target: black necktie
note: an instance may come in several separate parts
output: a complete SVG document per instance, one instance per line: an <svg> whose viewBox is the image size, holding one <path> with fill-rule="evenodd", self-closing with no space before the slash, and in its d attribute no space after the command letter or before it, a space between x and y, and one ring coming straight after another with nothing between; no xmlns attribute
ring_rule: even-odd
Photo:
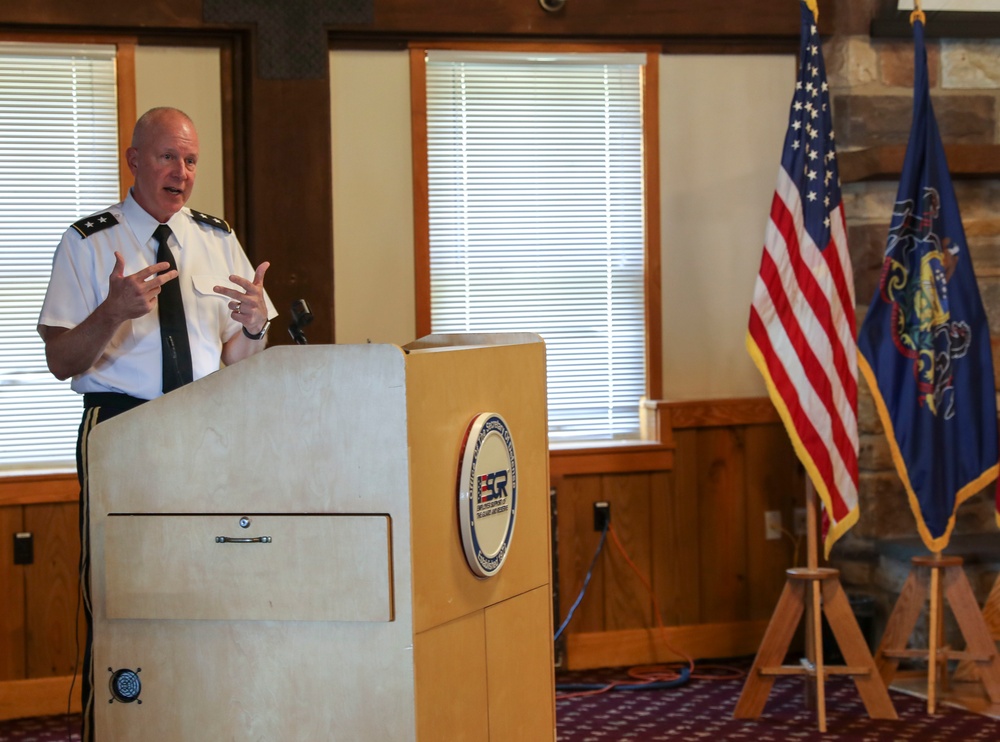
<svg viewBox="0 0 1000 742"><path fill-rule="evenodd" d="M169 281L162 286L158 299L162 352L162 391L166 393L192 381L193 377L191 353L180 287L179 277ZM167 242L172 230L166 225L161 223L153 233L158 242L157 262L168 262L171 269L176 270L177 266Z"/></svg>

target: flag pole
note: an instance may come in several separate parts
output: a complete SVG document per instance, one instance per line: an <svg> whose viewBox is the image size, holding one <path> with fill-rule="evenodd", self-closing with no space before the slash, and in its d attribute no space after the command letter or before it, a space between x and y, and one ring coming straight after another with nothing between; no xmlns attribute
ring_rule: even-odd
<svg viewBox="0 0 1000 742"><path fill-rule="evenodd" d="M827 732L825 708L825 678L822 633L821 587L819 581L815 580L811 582L812 600L806 602L806 625L811 627L812 631L806 631L806 659L815 669L814 682L808 686L809 695L814 695L818 716L818 727L821 732ZM807 529L807 570L814 571L818 569L817 495L814 483L807 472L805 490ZM812 13L817 25L819 16L818 0L806 0L806 5Z"/></svg>
<svg viewBox="0 0 1000 742"><path fill-rule="evenodd" d="M941 593L939 569L930 569L930 576L928 618L929 623L928 634L927 700L927 710L930 715L935 713L937 698L938 654L938 644L944 633L940 624L941 610ZM921 0L914 0L914 9L911 13L909 20L912 26L918 21L926 28L926 16L922 8ZM934 550L931 557L939 563L941 559L941 550Z"/></svg>
<svg viewBox="0 0 1000 742"><path fill-rule="evenodd" d="M814 571L818 566L818 542L817 525L818 519L816 502L817 494L811 478L807 472L806 478L805 497L807 528L807 542L806 546L807 556L807 568ZM818 0L805 0L806 5L813 14L814 20L818 23L819 13ZM818 657L822 657L821 646Z"/></svg>
<svg viewBox="0 0 1000 742"><path fill-rule="evenodd" d="M807 568L812 569L818 568L818 529L817 524L818 520L817 497L815 486L807 473L805 487L806 513L807 529L806 533L807 539Z"/></svg>
<svg viewBox="0 0 1000 742"><path fill-rule="evenodd" d="M807 685L808 693L815 696L819 731L823 733L827 732L825 694L825 666L822 639L822 619L821 584L819 580L811 580L812 599L806 603L806 623L812 630L806 634L812 641L806 640L806 660L816 669L811 683ZM807 527L807 567L810 572L818 573L817 493L811 478L807 473L805 491Z"/></svg>
<svg viewBox="0 0 1000 742"><path fill-rule="evenodd" d="M941 611L941 596L940 577L938 569L932 569L930 577L928 614L929 612L928 647L927 709L930 714L935 714L937 698L938 654L938 645L943 633L940 623ZM926 16L922 9L921 0L914 0L914 9L910 15L911 27L918 21L926 27ZM932 556L936 562L941 562L941 550L934 550Z"/></svg>

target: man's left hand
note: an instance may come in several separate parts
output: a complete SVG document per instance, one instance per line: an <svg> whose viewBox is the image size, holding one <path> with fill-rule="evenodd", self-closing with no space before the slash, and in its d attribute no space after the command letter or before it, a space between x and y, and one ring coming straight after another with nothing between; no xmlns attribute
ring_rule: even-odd
<svg viewBox="0 0 1000 742"><path fill-rule="evenodd" d="M229 307L233 319L239 322L245 327L247 332L253 335L260 333L268 318L268 311L264 295L263 280L270 263L265 261L257 267L253 279L249 280L237 275L230 275L229 280L241 287L243 292L234 289L221 286L215 286L214 291L219 294L230 298Z"/></svg>

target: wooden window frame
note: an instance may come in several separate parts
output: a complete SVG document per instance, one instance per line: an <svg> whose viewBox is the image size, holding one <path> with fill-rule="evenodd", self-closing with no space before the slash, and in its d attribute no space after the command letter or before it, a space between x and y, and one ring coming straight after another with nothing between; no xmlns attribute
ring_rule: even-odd
<svg viewBox="0 0 1000 742"><path fill-rule="evenodd" d="M416 327L418 337L431 332L430 254L428 183L425 51L437 49L476 51L609 53L642 53L646 55L643 84L643 141L645 244L644 288L645 292L646 398L659 399L662 395L662 360L661 246L659 151L659 47L640 44L616 44L469 42L427 42L410 44L410 69L412 160L414 187L414 266ZM606 446L589 443L582 446L568 445L549 451L554 466L558 464L560 472L571 473L599 468L603 471L660 468L669 468L670 447L657 440L638 440L625 447L620 442Z"/></svg>

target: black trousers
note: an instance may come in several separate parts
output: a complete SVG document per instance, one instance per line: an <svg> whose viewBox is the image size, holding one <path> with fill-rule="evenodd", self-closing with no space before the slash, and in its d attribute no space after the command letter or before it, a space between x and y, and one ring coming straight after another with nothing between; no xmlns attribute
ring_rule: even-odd
<svg viewBox="0 0 1000 742"><path fill-rule="evenodd" d="M82 742L94 742L95 679L92 654L93 642L93 619L90 584L90 554L89 501L87 444L89 433L97 424L140 405L146 401L123 394L107 393L84 394L84 412L78 435L76 455L77 470L80 488L79 526L81 547L79 570L81 597L86 623L86 634L81 682L82 700Z"/></svg>

